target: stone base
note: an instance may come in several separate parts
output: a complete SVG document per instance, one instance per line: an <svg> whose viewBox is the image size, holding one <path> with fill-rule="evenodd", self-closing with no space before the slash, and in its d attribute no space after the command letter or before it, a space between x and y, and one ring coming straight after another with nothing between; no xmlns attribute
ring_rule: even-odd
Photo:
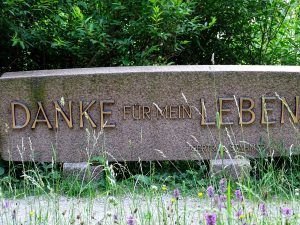
<svg viewBox="0 0 300 225"><path fill-rule="evenodd" d="M64 163L63 166L63 174L65 177L69 176L73 176L81 180L85 180L86 181L100 179L102 178L103 167L99 165L97 166L89 164L86 162L82 162L80 163Z"/></svg>
<svg viewBox="0 0 300 225"><path fill-rule="evenodd" d="M234 180L237 180L245 177L250 176L251 167L250 162L248 159L222 159L224 160L218 159L220 160L210 160L210 174L213 175L223 175L226 177L230 177Z"/></svg>

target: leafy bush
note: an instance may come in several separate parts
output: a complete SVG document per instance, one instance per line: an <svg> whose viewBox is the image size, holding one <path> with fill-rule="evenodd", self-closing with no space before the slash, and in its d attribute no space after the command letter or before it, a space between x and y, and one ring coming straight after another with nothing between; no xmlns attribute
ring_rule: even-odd
<svg viewBox="0 0 300 225"><path fill-rule="evenodd" d="M211 57L214 52L215 64L282 64L299 65L299 30L300 26L299 15L299 0L247 0L217 1L209 0L205 1L189 0L138 0L127 1L67 0L63 1L53 0L2 0L0 4L0 44L1 48L0 57L0 67L2 71L82 67L133 65L182 64L211 64Z"/></svg>
<svg viewBox="0 0 300 225"><path fill-rule="evenodd" d="M113 3L109 1L27 1L3 1L1 5L1 27L4 32L3 43L7 50L0 55L5 64L1 67L7 66L6 70L20 70L47 68L82 67L95 66L134 65L166 64L173 57L189 46L190 38L197 35L203 30L208 28L213 24L214 20L208 24L203 22L202 18L195 14L196 1L167 0L163 1L152 0L148 1L117 1Z"/></svg>

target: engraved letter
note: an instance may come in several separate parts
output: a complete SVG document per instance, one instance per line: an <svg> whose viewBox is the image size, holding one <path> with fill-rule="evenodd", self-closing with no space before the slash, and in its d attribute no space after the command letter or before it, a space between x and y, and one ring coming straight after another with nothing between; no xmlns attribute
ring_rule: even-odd
<svg viewBox="0 0 300 225"><path fill-rule="evenodd" d="M92 126L94 128L98 127L96 125L88 113L88 111L87 110L97 101L93 100L94 101L90 102L88 106L83 110L83 103L84 102L80 101L80 128L83 128L84 125L83 120L83 116L85 116L88 120Z"/></svg>
<svg viewBox="0 0 300 225"><path fill-rule="evenodd" d="M175 113L176 113L175 107L171 106L169 106L169 118L171 119L175 119L176 117Z"/></svg>
<svg viewBox="0 0 300 225"><path fill-rule="evenodd" d="M239 103L239 120L239 124L242 125L248 125L252 124L255 120L255 114L253 110L254 106L254 102L253 99L246 97L241 97ZM243 112L247 112L250 113L251 117L252 118L248 121L243 121ZM245 100L246 102L247 100L250 104L249 108L243 108Z"/></svg>
<svg viewBox="0 0 300 225"><path fill-rule="evenodd" d="M205 120L207 117L206 107L205 106L204 101L205 100L201 99L201 124L202 126L209 125L215 125L215 122L206 122Z"/></svg>
<svg viewBox="0 0 300 225"><path fill-rule="evenodd" d="M100 117L101 123L101 129L106 128L106 127L109 128L109 127L114 128L115 126L115 124L108 124L106 120L106 122L104 122L104 116L107 115L112 115L112 111L110 110L104 110L104 104L114 104L114 100L102 100L104 101L100 101L100 111L101 119Z"/></svg>
<svg viewBox="0 0 300 225"><path fill-rule="evenodd" d="M12 114L12 128L15 129L19 129L23 128L27 126L30 120L31 114L30 116L30 112L29 110L24 104L16 102L12 102L11 104ZM22 125L16 125L15 107L15 106L17 105L21 107L25 110L26 115L26 119L24 124Z"/></svg>
<svg viewBox="0 0 300 225"><path fill-rule="evenodd" d="M132 115L133 119L138 120L141 118L140 116L141 112L140 114L141 109L141 106L139 105L133 105ZM136 114L136 110L137 112L137 117Z"/></svg>
<svg viewBox="0 0 300 225"><path fill-rule="evenodd" d="M188 118L192 118L191 108L189 105L187 109L185 106L182 106L183 111L182 116L183 114L183 118L185 118L185 114L186 114Z"/></svg>
<svg viewBox="0 0 300 225"><path fill-rule="evenodd" d="M281 106L281 124L285 123L284 122L284 107L286 107L291 117L294 124L297 124L298 122L298 116L299 100L299 96L296 96L295 99L295 113L293 113L286 101L284 97L281 98L282 103Z"/></svg>
<svg viewBox="0 0 300 225"><path fill-rule="evenodd" d="M145 119L145 114L149 120L151 118L150 115L150 111L151 113L150 107L146 106L143 106L143 119Z"/></svg>
<svg viewBox="0 0 300 225"><path fill-rule="evenodd" d="M156 115L157 117L160 116L164 118L168 118L168 113L167 115L168 110L168 106L164 106L166 107L162 109L158 107L156 107L157 109L157 114Z"/></svg>
<svg viewBox="0 0 300 225"><path fill-rule="evenodd" d="M38 106L39 106L35 119L32 126L32 129L36 128L37 123L46 123L49 129L52 129L52 125L51 125L47 116L43 107L42 103L40 102L38 102ZM38 119L40 112L43 115L44 119Z"/></svg>
<svg viewBox="0 0 300 225"><path fill-rule="evenodd" d="M261 124L273 124L275 123L274 119L273 121L270 121L268 115L268 111L272 112L270 111L274 110L272 108L267 106L267 102L265 101L269 100L271 101L276 100L276 97L264 97L264 96L261 98L262 104L261 108L262 106L261 120Z"/></svg>
<svg viewBox="0 0 300 225"><path fill-rule="evenodd" d="M229 101L234 101L234 98L229 97L225 97L223 98L219 98L219 107L220 121L220 125L230 125L234 123L232 121L226 122L228 123L224 122L223 121L223 112L230 112L230 109L226 108L228 109L224 109L223 106L224 103L222 102Z"/></svg>
<svg viewBox="0 0 300 225"><path fill-rule="evenodd" d="M55 124L55 128L58 128L58 114L60 113L70 129L71 128L73 127L72 114L72 101L69 101L69 119L66 115L57 101L52 102L54 103L55 109L55 120L56 120Z"/></svg>
<svg viewBox="0 0 300 225"><path fill-rule="evenodd" d="M126 119L126 114L130 114L128 112L128 110L132 108L129 106L124 106L123 109L123 118Z"/></svg>

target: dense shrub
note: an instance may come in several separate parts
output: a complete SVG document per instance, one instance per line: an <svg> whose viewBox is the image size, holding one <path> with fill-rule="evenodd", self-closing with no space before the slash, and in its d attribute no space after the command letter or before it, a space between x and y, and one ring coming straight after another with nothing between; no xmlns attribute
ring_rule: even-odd
<svg viewBox="0 0 300 225"><path fill-rule="evenodd" d="M217 1L209 0L205 1L191 0L133 0L129 1L91 0L38 0L2 0L0 4L0 65L1 71L81 67L132 65L177 64L210 64L213 52L216 64L299 64L299 30L300 26L299 17L299 0L290 1L280 0L247 0Z"/></svg>

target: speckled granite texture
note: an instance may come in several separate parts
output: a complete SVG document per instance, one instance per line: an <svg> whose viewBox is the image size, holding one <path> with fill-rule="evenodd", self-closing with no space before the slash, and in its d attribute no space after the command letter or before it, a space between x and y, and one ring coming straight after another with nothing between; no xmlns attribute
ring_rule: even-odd
<svg viewBox="0 0 300 225"><path fill-rule="evenodd" d="M60 162L85 162L90 156L104 155L110 160L125 161L148 160L177 160L218 158L217 150L220 142L226 147L224 154L225 158L239 156L258 157L259 148L257 144L263 144L268 147L265 154L279 154L278 149L283 151L287 154L295 154L299 146L298 135L298 123L294 127L289 119L288 110L285 109L285 124L280 124L281 110L281 103L277 96L284 96L294 113L295 97L300 95L300 67L264 66L232 66L186 66L130 67L98 68L55 70L4 73L0 79L0 88L1 92L0 101L0 142L1 156L4 160L25 161L50 161L54 159ZM46 113L53 128L55 124L55 108L52 101L59 101L63 98L65 103L64 110L68 115L68 101L72 101L72 115L74 126L70 129L60 116L59 123L59 128L48 129L45 123L39 123L35 129L31 129L37 110L37 102L42 102ZM200 99L204 99L208 120L215 121L219 97L234 97L236 101L225 102L223 109L230 109L230 113L224 113L224 121L233 121L233 125L223 126L219 130L214 126L201 126L201 108ZM14 101L21 102L29 108L31 113L31 120L27 127L20 129L12 129L12 115L10 103ZM255 103L254 111L256 116L255 122L251 125L241 127L239 124L238 105L240 97L251 97ZM156 105L162 108L166 106L177 106L182 105L191 107L192 118L179 118L174 111L174 119L156 116L157 110ZM276 100L268 102L268 107L272 107L274 111L270 112L270 120L275 120L275 124L267 126L261 123L261 96L275 96ZM116 123L116 128L105 128L104 133L100 132L100 122L99 105L101 100L114 100L114 104L105 105L105 110L112 110L112 116L106 116L107 124ZM132 118L131 114L123 115L124 106L134 106L147 106L151 110L150 119L146 117L140 120ZM97 102L90 108L89 113L97 126L96 130L90 127L88 119L84 118L84 128L79 128L79 102L83 101L84 108L93 100ZM19 108L16 114L18 123L23 123L25 114ZM229 146L233 144L239 145L238 149ZM249 119L249 114L245 113L245 120ZM245 145L249 146L245 149L241 148Z"/></svg>

